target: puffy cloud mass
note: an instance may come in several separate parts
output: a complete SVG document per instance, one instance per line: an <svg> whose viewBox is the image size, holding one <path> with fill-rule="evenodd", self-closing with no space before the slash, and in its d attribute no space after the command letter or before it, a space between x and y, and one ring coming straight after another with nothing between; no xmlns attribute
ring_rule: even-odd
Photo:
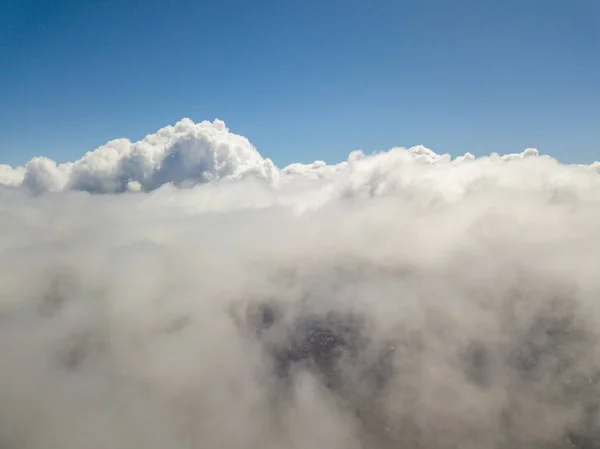
<svg viewBox="0 0 600 449"><path fill-rule="evenodd" d="M237 178L252 174L270 180L275 176L276 170L272 162L262 157L246 138L230 132L222 121L195 123L188 119L183 119L173 126L168 126L134 144L127 139L116 139L88 153L76 162L59 164L45 157L37 157L28 162L24 168L0 167L0 184L22 185L34 192L80 190L96 193L116 193L131 190L152 190L164 184L169 183L180 186L223 179Z"/></svg>
<svg viewBox="0 0 600 449"><path fill-rule="evenodd" d="M600 436L600 165L565 165L532 149L516 154L481 157L439 155L424 147L398 148L370 155L355 151L340 164L294 164L281 168L261 156L248 140L229 131L221 121L199 123L183 120L135 143L115 139L73 163L61 164L40 156L19 169L0 164L0 446L7 449L80 448L339 448L593 448Z"/></svg>

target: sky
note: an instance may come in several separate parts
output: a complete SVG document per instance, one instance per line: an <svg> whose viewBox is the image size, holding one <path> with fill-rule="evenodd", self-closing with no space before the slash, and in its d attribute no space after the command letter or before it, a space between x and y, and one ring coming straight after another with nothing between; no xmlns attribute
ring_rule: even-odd
<svg viewBox="0 0 600 449"><path fill-rule="evenodd" d="M0 164L22 165L35 156L46 156L60 162L72 161L112 139L126 137L135 141L187 116L195 121L222 119L233 132L246 136L263 155L282 167L292 162L341 161L353 150L382 151L395 146L425 145L438 153L463 154L516 153L532 146L567 163L590 163L600 158L600 4L595 0L464 1L308 0L298 2L227 0L216 2L194 1L17 1L2 1L0 9Z"/></svg>
<svg viewBox="0 0 600 449"><path fill-rule="evenodd" d="M0 12L0 448L5 449L185 449L398 448L590 448L600 439L600 199L599 117L598 2L577 1L421 1L412 3L322 0L297 3L285 2L12 2ZM267 305L273 317L259 314Z"/></svg>

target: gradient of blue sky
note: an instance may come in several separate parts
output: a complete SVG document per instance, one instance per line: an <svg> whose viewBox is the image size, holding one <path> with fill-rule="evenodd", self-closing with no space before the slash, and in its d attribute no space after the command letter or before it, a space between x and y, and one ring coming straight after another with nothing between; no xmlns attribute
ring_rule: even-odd
<svg viewBox="0 0 600 449"><path fill-rule="evenodd" d="M566 162L589 162L600 159L600 0L315 0L293 1L277 0L165 1L1 0L0 23L0 163L21 164L37 154L63 161L72 160L113 138L128 137L135 140L183 117L200 120L222 118L232 131L247 136L264 156L271 157L279 166L295 161L341 161L351 150L362 148L369 152L422 143L437 152L486 154L516 152L533 146Z"/></svg>

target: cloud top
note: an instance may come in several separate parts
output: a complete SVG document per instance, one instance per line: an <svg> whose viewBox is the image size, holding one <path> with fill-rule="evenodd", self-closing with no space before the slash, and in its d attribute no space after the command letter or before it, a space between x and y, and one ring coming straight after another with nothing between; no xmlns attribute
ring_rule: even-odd
<svg viewBox="0 0 600 449"><path fill-rule="evenodd" d="M364 193L376 194L405 186L414 177L413 168L418 167L418 175L428 176L445 170L449 176L460 178L463 185L474 180L472 176L481 176L503 163L523 160L518 169L521 173L530 169L535 171L524 177L539 181L540 169L555 170L561 165L547 156L540 157L536 149L527 149L521 153L476 158L468 153L453 159L447 154L439 155L425 147L397 148L373 155L366 155L359 151L351 153L347 161L330 166L319 160L311 164L295 163L280 169L270 159L262 157L248 139L231 132L221 120L194 122L186 117L172 126L167 126L134 143L126 139L116 139L86 154L78 161L59 164L45 157L32 158L24 167L15 168L0 164L0 186L21 186L34 193L74 190L95 193L120 193L128 191L151 191L168 184L179 187L188 187L198 184L252 177L274 185L298 178L331 181L335 180L340 188ZM598 173L600 168L598 163L579 168L580 172ZM540 160L530 163L524 161L532 157ZM571 165L570 171L578 169ZM506 178L501 182L511 182Z"/></svg>
<svg viewBox="0 0 600 449"><path fill-rule="evenodd" d="M7 185L21 185L36 193L48 191L80 190L95 193L118 193L130 190L153 190L167 183L179 186L251 175L270 180L275 176L276 170L271 161L263 158L246 138L230 132L222 121L195 123L189 119L184 119L171 126L165 127L133 144L129 139L116 139L86 154L76 162L59 164L47 158L37 157L28 162L24 168L11 169L5 166L0 169L0 182Z"/></svg>

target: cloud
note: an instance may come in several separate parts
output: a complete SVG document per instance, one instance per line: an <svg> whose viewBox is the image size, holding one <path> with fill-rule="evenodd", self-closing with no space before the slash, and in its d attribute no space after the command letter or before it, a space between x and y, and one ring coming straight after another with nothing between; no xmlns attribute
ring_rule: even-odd
<svg viewBox="0 0 600 449"><path fill-rule="evenodd" d="M301 447L356 448L391 447L588 447L600 437L597 409L600 366L600 277L600 173L597 166L565 165L534 150L486 157L439 155L424 147L396 148L378 154L351 153L346 161L331 166L322 162L275 167L244 138L231 133L221 121L198 123L185 120L134 143L120 138L69 164L58 164L40 156L22 168L0 167L0 335L0 447L13 449L66 448L284 448ZM300 369L286 382L279 377L267 344L287 344L303 313L324 316L331 312L352 312L363 318L353 324L371 345L337 368L351 389L329 390L312 369ZM250 318L260 304L273 304L288 317L266 337L257 337ZM393 345L384 383L363 376L380 348Z"/></svg>
<svg viewBox="0 0 600 449"><path fill-rule="evenodd" d="M129 190L152 190L166 183L171 183L178 186L253 175L270 181L277 173L272 161L263 158L246 138L231 133L221 121L195 123L188 119L183 119L173 126L167 126L137 142L133 143L126 139L113 140L91 152L73 163L57 164L48 158L34 158L23 168L11 169L5 166L0 171L0 183L14 185L21 184L34 192L77 190L99 193L117 193Z"/></svg>

